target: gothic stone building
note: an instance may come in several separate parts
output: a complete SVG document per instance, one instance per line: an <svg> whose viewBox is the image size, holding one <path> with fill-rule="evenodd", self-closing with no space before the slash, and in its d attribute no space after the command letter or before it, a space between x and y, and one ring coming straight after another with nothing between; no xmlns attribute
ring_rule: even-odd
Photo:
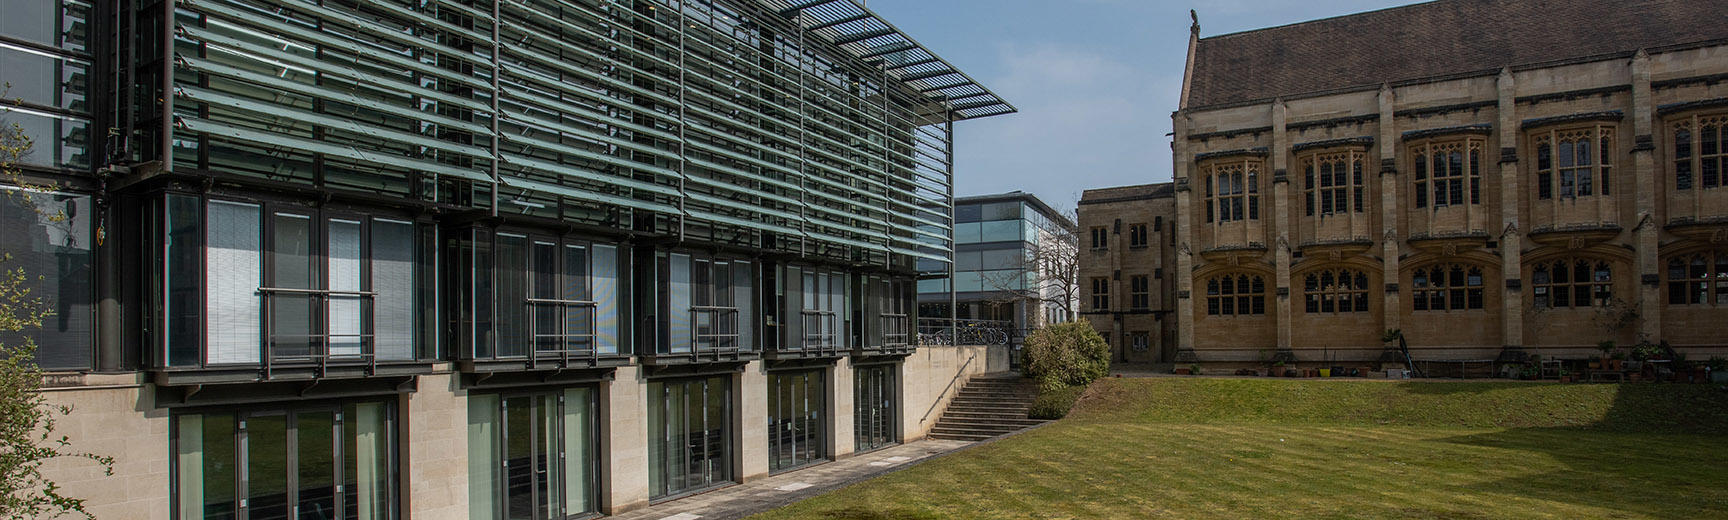
<svg viewBox="0 0 1728 520"><path fill-rule="evenodd" d="M1079 240L1077 279L1081 295L1079 305L1080 313L1109 344L1116 362L1167 362L1174 357L1176 324L1173 309L1174 292L1167 271L1174 263L1172 243L1175 233L1175 202L1172 182L1085 190L1078 204Z"/></svg>
<svg viewBox="0 0 1728 520"><path fill-rule="evenodd" d="M1174 113L1178 358L1206 361L1253 361L1282 353L1303 362L1368 360L1379 356L1383 330L1402 329L1417 359L1494 359L1510 351L1583 358L1601 341L1666 341L1695 358L1728 352L1728 155L1728 28L1718 22L1728 5L1722 0L1597 2L1587 1L1445 0L1202 39L1193 27L1179 110Z"/></svg>

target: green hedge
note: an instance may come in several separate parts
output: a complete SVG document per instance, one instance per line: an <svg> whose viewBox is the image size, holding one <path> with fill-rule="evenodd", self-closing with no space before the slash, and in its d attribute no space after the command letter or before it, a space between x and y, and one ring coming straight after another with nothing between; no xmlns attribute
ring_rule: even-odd
<svg viewBox="0 0 1728 520"><path fill-rule="evenodd" d="M1068 386L1056 390L1042 391L1031 405L1028 416L1033 419L1044 419L1051 420L1064 418L1087 388L1083 386Z"/></svg>

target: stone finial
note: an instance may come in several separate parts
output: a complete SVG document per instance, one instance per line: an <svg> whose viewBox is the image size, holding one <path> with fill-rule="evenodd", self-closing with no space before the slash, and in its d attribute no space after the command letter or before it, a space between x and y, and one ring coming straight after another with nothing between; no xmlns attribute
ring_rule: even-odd
<svg viewBox="0 0 1728 520"><path fill-rule="evenodd" d="M1191 34L1198 35L1200 31L1200 27L1198 21L1197 11L1193 9L1190 9L1190 16L1192 21L1191 30Z"/></svg>

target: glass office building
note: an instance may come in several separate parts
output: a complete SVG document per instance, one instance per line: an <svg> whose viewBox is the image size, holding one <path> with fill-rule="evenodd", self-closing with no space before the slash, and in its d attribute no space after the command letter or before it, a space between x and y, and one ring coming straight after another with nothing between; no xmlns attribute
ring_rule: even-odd
<svg viewBox="0 0 1728 520"><path fill-rule="evenodd" d="M648 449L649 497L663 499L743 478L738 442L761 440L780 470L837 456L812 440L854 433L828 430L834 404L820 399L847 357L877 371L865 403L878 412L894 407L893 371L912 349L914 286L920 266L944 271L955 247L952 178L954 122L1014 112L1013 107L855 0L226 0L172 1L0 0L0 81L12 83L0 110L33 144L0 203L0 248L56 310L35 337L42 367L66 374L135 374L170 420L172 513L177 518L392 518L406 513L416 395L453 392L465 421L469 516L559 519L603 512L600 429L622 417L603 397L634 374ZM734 420L768 394L735 390L750 370L773 371L778 437ZM892 444L891 419L880 418L859 445Z"/></svg>
<svg viewBox="0 0 1728 520"><path fill-rule="evenodd" d="M1056 240L1071 240L1073 228L1073 221L1050 207L1033 195L1016 191L1003 194L962 197L955 199L953 277L927 276L918 282L919 315L924 317L1008 321L1022 329L1070 319L1054 304L1039 300L1048 298L1044 276L1028 261L1040 247L1054 250ZM934 260L921 260L925 271L939 270L942 266ZM955 303L950 305L950 290Z"/></svg>

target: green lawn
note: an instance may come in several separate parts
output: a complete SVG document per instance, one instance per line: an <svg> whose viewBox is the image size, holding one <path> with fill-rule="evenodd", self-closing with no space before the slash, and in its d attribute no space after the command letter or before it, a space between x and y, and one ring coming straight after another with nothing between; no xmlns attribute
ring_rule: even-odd
<svg viewBox="0 0 1728 520"><path fill-rule="evenodd" d="M1031 432L975 448L753 517L757 519L1140 518L1728 518L1728 392L1701 385L1586 385L1315 380L1161 378L1104 380L1094 385L1068 418Z"/></svg>

